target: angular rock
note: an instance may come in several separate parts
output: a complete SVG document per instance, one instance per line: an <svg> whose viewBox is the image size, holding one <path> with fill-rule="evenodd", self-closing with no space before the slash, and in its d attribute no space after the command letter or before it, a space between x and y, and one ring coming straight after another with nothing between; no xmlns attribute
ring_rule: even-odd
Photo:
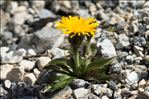
<svg viewBox="0 0 149 99"><path fill-rule="evenodd" d="M27 55L26 54L26 50L22 49L19 49L15 51L9 51L8 53L2 54L5 55L1 57L2 59L2 63L18 63L22 61L23 60L23 56Z"/></svg>
<svg viewBox="0 0 149 99"><path fill-rule="evenodd" d="M103 95L101 99L110 99L108 97L104 95L104 97Z"/></svg>
<svg viewBox="0 0 149 99"><path fill-rule="evenodd" d="M33 61L24 60L19 63L20 67L28 71L32 70L35 64L35 62Z"/></svg>
<svg viewBox="0 0 149 99"><path fill-rule="evenodd" d="M8 73L6 78L12 82L18 82L23 80L24 73L24 69L18 67L14 67L16 68L10 69L12 70Z"/></svg>
<svg viewBox="0 0 149 99"><path fill-rule="evenodd" d="M114 46L110 40L109 39L105 39L103 40L99 40L97 43L97 47L101 46L101 52L103 56L111 58L112 57L116 56L116 51Z"/></svg>
<svg viewBox="0 0 149 99"><path fill-rule="evenodd" d="M56 16L54 13L46 9L41 9L39 13L38 14L41 19L48 18L55 18Z"/></svg>
<svg viewBox="0 0 149 99"><path fill-rule="evenodd" d="M52 97L52 99L68 99L71 95L73 91L72 90L70 87L67 87L65 88Z"/></svg>
<svg viewBox="0 0 149 99"><path fill-rule="evenodd" d="M25 20L26 20L27 12L18 12L20 13L15 13L14 16L13 22L16 24L20 25L24 24Z"/></svg>
<svg viewBox="0 0 149 99"><path fill-rule="evenodd" d="M141 46L146 44L146 41L144 37L134 37L133 43L136 45Z"/></svg>
<svg viewBox="0 0 149 99"><path fill-rule="evenodd" d="M45 1L32 1L32 6L35 7L40 10L44 8L45 5Z"/></svg>
<svg viewBox="0 0 149 99"><path fill-rule="evenodd" d="M125 35L127 34L120 34L118 38L118 43L116 44L116 48L119 49L121 49L129 46L130 44L128 36Z"/></svg>
<svg viewBox="0 0 149 99"><path fill-rule="evenodd" d="M62 44L64 40L64 35L61 33L62 32L53 28L46 27L34 33L33 37L30 42L32 42L32 44L36 46L37 51L40 52L47 50L49 48L54 48L58 47Z"/></svg>
<svg viewBox="0 0 149 99"><path fill-rule="evenodd" d="M33 85L35 83L36 79L35 75L32 73L28 73L26 74L25 74L24 78L24 82L28 84L29 85Z"/></svg>
<svg viewBox="0 0 149 99"><path fill-rule="evenodd" d="M32 49L28 49L27 52L27 56L32 56L36 55L36 52Z"/></svg>
<svg viewBox="0 0 149 99"><path fill-rule="evenodd" d="M70 85L73 89L80 88L80 87L84 87L86 83L83 79L74 79Z"/></svg>
<svg viewBox="0 0 149 99"><path fill-rule="evenodd" d="M55 48L51 49L51 52L54 57L53 58L53 59L65 57L65 56L69 55L67 50L63 50L59 48Z"/></svg>
<svg viewBox="0 0 149 99"><path fill-rule="evenodd" d="M40 73L40 72L36 67L33 71L37 79L39 77Z"/></svg>
<svg viewBox="0 0 149 99"><path fill-rule="evenodd" d="M77 88L79 89L75 89L73 95L74 93L74 97L77 99L83 98L89 93L88 89L82 88Z"/></svg>
<svg viewBox="0 0 149 99"><path fill-rule="evenodd" d="M52 60L48 57L40 57L37 62L38 67L40 70L44 70L42 69Z"/></svg>
<svg viewBox="0 0 149 99"><path fill-rule="evenodd" d="M126 80L124 80L128 83L127 84L131 85L136 84L139 80L138 74L134 71L132 72L128 75L127 76Z"/></svg>
<svg viewBox="0 0 149 99"><path fill-rule="evenodd" d="M91 93L92 94L89 94L87 99L101 99L99 97Z"/></svg>
<svg viewBox="0 0 149 99"><path fill-rule="evenodd" d="M138 46L134 45L133 48L136 55L139 56L143 57L144 56L143 52L143 48L142 48Z"/></svg>

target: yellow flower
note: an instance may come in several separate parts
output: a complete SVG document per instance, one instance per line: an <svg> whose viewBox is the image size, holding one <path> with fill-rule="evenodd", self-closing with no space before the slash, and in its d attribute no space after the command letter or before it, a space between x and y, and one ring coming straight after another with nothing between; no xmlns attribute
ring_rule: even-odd
<svg viewBox="0 0 149 99"><path fill-rule="evenodd" d="M56 28L57 28L63 31L65 35L66 34L72 35L70 36L72 37L78 35L78 36L83 35L94 36L96 29L99 24L97 22L95 18L85 18L87 19L77 16L70 16L68 17L62 17L62 21L61 19L60 21L56 23Z"/></svg>

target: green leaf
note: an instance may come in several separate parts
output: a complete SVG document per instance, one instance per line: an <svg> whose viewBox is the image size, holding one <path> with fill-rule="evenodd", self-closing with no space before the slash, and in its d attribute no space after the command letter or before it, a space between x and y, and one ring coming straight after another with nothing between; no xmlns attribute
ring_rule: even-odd
<svg viewBox="0 0 149 99"><path fill-rule="evenodd" d="M90 47L92 54L90 55L95 56L97 52L97 46L95 44L91 44Z"/></svg>
<svg viewBox="0 0 149 99"><path fill-rule="evenodd" d="M70 67L67 63L68 60L64 58L58 58L60 59L55 59L49 62L48 65L46 65L44 69L48 69L46 70L52 69L58 72L61 71L63 71L64 73L64 71L68 73L69 73L73 72L71 70L71 65Z"/></svg>
<svg viewBox="0 0 149 99"><path fill-rule="evenodd" d="M44 69L48 69L50 65L63 65L69 67L67 64L67 62L65 58L58 58L60 59L55 59L51 61L46 65Z"/></svg>
<svg viewBox="0 0 149 99"><path fill-rule="evenodd" d="M104 67L110 64L113 62L114 58L107 59L103 58L98 58L100 59L97 59L90 63L87 67L87 71L89 71L93 69L101 69L106 70L103 68L106 68Z"/></svg>
<svg viewBox="0 0 149 99"><path fill-rule="evenodd" d="M102 71L100 71L97 69L93 70L92 70L86 73L88 74L85 75L85 79L88 80L98 81L99 80L103 80L103 81L111 79L112 77L113 76L109 75Z"/></svg>
<svg viewBox="0 0 149 99"><path fill-rule="evenodd" d="M57 79L59 80L55 80L57 81L51 86L50 91L52 92L62 89L68 85L70 84L73 79L73 78L69 76L65 77L67 76L61 76Z"/></svg>

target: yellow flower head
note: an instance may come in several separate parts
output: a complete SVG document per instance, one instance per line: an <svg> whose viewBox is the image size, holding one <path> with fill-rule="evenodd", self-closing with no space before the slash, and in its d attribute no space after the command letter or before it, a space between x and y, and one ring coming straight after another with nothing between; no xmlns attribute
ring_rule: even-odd
<svg viewBox="0 0 149 99"><path fill-rule="evenodd" d="M94 36L96 29L99 24L97 22L95 18L86 18L86 19L81 17L75 16L71 16L67 17L62 17L62 20L56 23L56 28L57 28L63 31L65 35L66 34L72 35L70 36L72 37L78 35L78 36L83 35Z"/></svg>

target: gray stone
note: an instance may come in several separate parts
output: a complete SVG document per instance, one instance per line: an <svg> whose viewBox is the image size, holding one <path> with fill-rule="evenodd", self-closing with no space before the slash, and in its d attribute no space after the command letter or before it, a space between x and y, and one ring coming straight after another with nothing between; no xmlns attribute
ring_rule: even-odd
<svg viewBox="0 0 149 99"><path fill-rule="evenodd" d="M3 33L3 35L5 39L6 40L10 40L14 37L13 36L12 32L7 31Z"/></svg>
<svg viewBox="0 0 149 99"><path fill-rule="evenodd" d="M35 75L32 73L28 73L24 75L24 82L31 86L35 83L36 79Z"/></svg>
<svg viewBox="0 0 149 99"><path fill-rule="evenodd" d="M45 1L32 1L32 6L40 10L44 8L45 4Z"/></svg>
<svg viewBox="0 0 149 99"><path fill-rule="evenodd" d="M111 68L113 72L120 72L122 69L122 67L120 63L117 63L113 64Z"/></svg>
<svg viewBox="0 0 149 99"><path fill-rule="evenodd" d="M148 86L144 88L144 92L149 98L149 86Z"/></svg>
<svg viewBox="0 0 149 99"><path fill-rule="evenodd" d="M15 35L20 36L24 36L25 34L25 32L22 26L17 24L16 24L14 25L13 26L13 33L14 31Z"/></svg>
<svg viewBox="0 0 149 99"><path fill-rule="evenodd" d="M124 80L128 83L127 84L131 85L136 84L139 80L138 74L134 71L132 72L128 75L127 74L127 78Z"/></svg>
<svg viewBox="0 0 149 99"><path fill-rule="evenodd" d="M103 56L111 58L112 57L116 56L116 51L114 46L110 40L109 39L106 39L102 40L98 40L97 45L97 47L101 46L101 52Z"/></svg>
<svg viewBox="0 0 149 99"><path fill-rule="evenodd" d="M37 62L38 67L40 70L44 70L42 69L52 60L48 57L40 57Z"/></svg>
<svg viewBox="0 0 149 99"><path fill-rule="evenodd" d="M141 46L146 44L146 41L144 37L134 37L133 43L136 45Z"/></svg>
<svg viewBox="0 0 149 99"><path fill-rule="evenodd" d="M23 60L23 56L27 55L26 54L26 50L23 49L19 49L15 51L9 51L8 53L2 54L5 55L1 57L2 61L2 63L18 63L22 61Z"/></svg>
<svg viewBox="0 0 149 99"><path fill-rule="evenodd" d="M116 90L117 88L117 84L112 80L111 79L108 83L109 87L113 90Z"/></svg>
<svg viewBox="0 0 149 99"><path fill-rule="evenodd" d="M113 92L112 93L112 89L111 91L108 87L107 89L103 84L103 86L98 84L93 84L91 87L94 93L98 95L100 95L104 94L108 96L109 97L111 97Z"/></svg>
<svg viewBox="0 0 149 99"><path fill-rule="evenodd" d="M35 45L38 52L40 52L44 51L49 48L53 48L58 47L62 44L64 40L64 35L61 33L62 32L53 28L46 27L34 33L33 38L32 37L31 42Z"/></svg>
<svg viewBox="0 0 149 99"><path fill-rule="evenodd" d="M24 69L16 67L12 69L11 70L8 74L7 72L7 79L11 81L12 82L18 82L23 80L24 73Z"/></svg>
<svg viewBox="0 0 149 99"><path fill-rule="evenodd" d="M40 11L38 14L41 19L48 18L52 18L50 17L54 18L57 16L52 12L46 9L43 9L41 10Z"/></svg>
<svg viewBox="0 0 149 99"><path fill-rule="evenodd" d="M24 12L15 13L13 19L14 17L13 21L14 23L20 25L24 24L25 20L26 20L27 12L23 11Z"/></svg>
<svg viewBox="0 0 149 99"><path fill-rule="evenodd" d="M84 99L85 95L86 97L89 92L88 89L82 88L77 88L79 89L75 89L73 95L74 93L74 97L77 99Z"/></svg>
<svg viewBox="0 0 149 99"><path fill-rule="evenodd" d="M52 97L52 99L69 99L69 98L71 95L73 91L72 90L70 87L67 87L65 88Z"/></svg>
<svg viewBox="0 0 149 99"><path fill-rule="evenodd" d="M88 99L101 99L99 97L91 93L91 94L88 95Z"/></svg>
<svg viewBox="0 0 149 99"><path fill-rule="evenodd" d="M34 61L24 60L19 63L20 67L28 71L32 70L35 64L35 62Z"/></svg>
<svg viewBox="0 0 149 99"><path fill-rule="evenodd" d="M9 47L0 47L0 52L1 58L5 57L8 51L9 51Z"/></svg>
<svg viewBox="0 0 149 99"><path fill-rule="evenodd" d="M88 9L79 9L77 12L78 15L79 13L79 16L85 17L90 16L89 11Z"/></svg>
<svg viewBox="0 0 149 99"><path fill-rule="evenodd" d="M27 52L27 56L32 56L36 55L36 51L35 53L34 49L28 49Z"/></svg>
<svg viewBox="0 0 149 99"><path fill-rule="evenodd" d="M53 59L65 57L65 56L69 55L67 50L65 50L58 48L52 48L51 51L52 55L54 55Z"/></svg>
<svg viewBox="0 0 149 99"><path fill-rule="evenodd" d="M116 48L119 49L121 49L129 46L130 45L128 36L125 35L127 34L120 34L118 38L118 43L116 44Z"/></svg>
<svg viewBox="0 0 149 99"><path fill-rule="evenodd" d="M70 85L73 89L80 88L80 87L84 87L86 83L83 79L74 79Z"/></svg>
<svg viewBox="0 0 149 99"><path fill-rule="evenodd" d="M12 70L14 66L13 65L5 64L6 65L1 65L0 70L1 76L0 74L0 79L4 80L5 79L6 79L8 73Z"/></svg>

